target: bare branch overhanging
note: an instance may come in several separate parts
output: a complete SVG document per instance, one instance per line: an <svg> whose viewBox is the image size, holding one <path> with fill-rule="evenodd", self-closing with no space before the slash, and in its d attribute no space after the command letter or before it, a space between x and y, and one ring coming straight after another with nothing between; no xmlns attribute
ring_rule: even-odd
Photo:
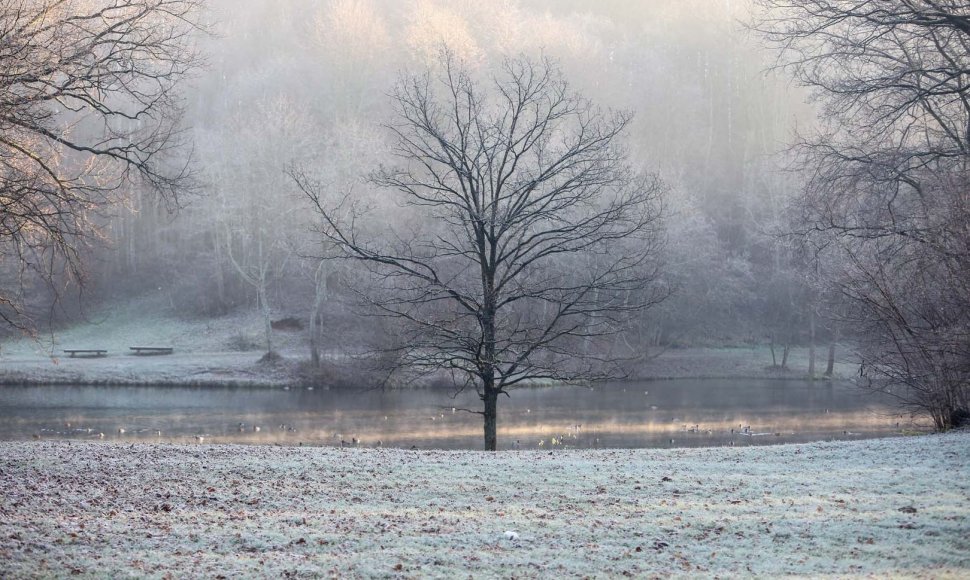
<svg viewBox="0 0 970 580"><path fill-rule="evenodd" d="M860 333L865 375L872 385L930 413L940 429L952 426L970 407L970 200L970 4L955 0L761 0L763 18L754 26L779 53L779 63L815 92L827 121L819 134L802 140L796 148L800 169L806 176L806 187L796 207L795 230L829 265L831 286L855 307L844 314Z"/></svg>
<svg viewBox="0 0 970 580"><path fill-rule="evenodd" d="M182 105L176 88L201 62L192 47L191 36L197 30L198 0L116 0L108 3L73 0L0 0L0 244L9 258L4 266L50 278L50 268L66 270L73 278L81 278L80 253L85 242L99 237L98 219L136 187L176 208L181 194L194 186L181 120ZM18 318L18 301L6 299L8 321Z"/></svg>

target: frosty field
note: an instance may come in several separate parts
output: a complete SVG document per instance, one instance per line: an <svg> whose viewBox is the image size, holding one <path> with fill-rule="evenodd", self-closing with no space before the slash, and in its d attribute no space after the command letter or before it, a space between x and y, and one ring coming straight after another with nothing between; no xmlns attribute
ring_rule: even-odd
<svg viewBox="0 0 970 580"><path fill-rule="evenodd" d="M305 332L274 332L275 348L284 358L274 365L260 364L262 321L253 311L211 319L188 320L178 317L155 297L131 300L96 312L90 320L60 329L54 334L35 337L12 337L0 343L0 383L5 384L221 385L277 387L305 383L307 378L298 375L298 363L309 359L308 337ZM688 348L653 351L630 378L649 379L701 378L804 378L808 376L808 348L793 348L789 358L789 370L773 369L770 351L764 346L738 348ZM840 345L833 379L853 379L858 372L858 362L847 345ZM133 356L128 349L134 345L157 345L174 347L174 354L167 356ZM62 351L66 348L97 348L109 350L105 358L70 358ZM348 353L336 348L322 352L328 362L346 362ZM819 349L818 374L825 368L824 349Z"/></svg>
<svg viewBox="0 0 970 580"><path fill-rule="evenodd" d="M646 450L462 452L252 446L164 445L63 442L0 442L0 576L7 578L46 577L281 577L440 577L793 576L964 578L970 576L970 432L902 438L748 448Z"/></svg>

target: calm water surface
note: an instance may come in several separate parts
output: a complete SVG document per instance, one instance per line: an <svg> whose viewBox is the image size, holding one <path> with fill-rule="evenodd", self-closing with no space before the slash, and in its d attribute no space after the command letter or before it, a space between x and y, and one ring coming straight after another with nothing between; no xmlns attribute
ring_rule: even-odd
<svg viewBox="0 0 970 580"><path fill-rule="evenodd" d="M328 445L357 444L363 446L481 449L482 423L481 416L460 411L480 408L474 392L457 395L443 390L371 391L133 386L5 386L0 388L0 439L11 440L36 438L129 441ZM859 391L849 384L774 380L672 380L585 387L524 388L499 401L499 447L569 447L681 447L762 444L887 436L905 429L927 429L908 415L897 415L887 401Z"/></svg>

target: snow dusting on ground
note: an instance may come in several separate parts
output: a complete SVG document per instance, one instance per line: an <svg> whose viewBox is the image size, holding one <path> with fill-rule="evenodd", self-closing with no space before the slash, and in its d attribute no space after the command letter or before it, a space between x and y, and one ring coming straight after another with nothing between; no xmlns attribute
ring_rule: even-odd
<svg viewBox="0 0 970 580"><path fill-rule="evenodd" d="M916 437L747 448L644 450L463 452L240 446L119 444L40 441L0 444L0 577L318 577L714 577L782 576L970 578L970 432Z"/></svg>
<svg viewBox="0 0 970 580"><path fill-rule="evenodd" d="M189 320L178 318L150 302L135 300L104 312L85 322L34 338L13 337L0 344L0 384L114 384L279 386L300 384L306 380L299 372L299 364L309 359L309 341L306 330L274 332L274 346L283 359L273 364L259 363L263 353L262 319L254 313L243 313L217 318ZM786 370L773 369L773 359L767 346L735 348L683 348L652 351L629 372L637 379L704 378L806 378L808 374L808 348L792 348ZM848 349L840 347L833 379L852 379L859 368ZM129 349L133 346L170 346L175 354L163 356L135 356ZM106 349L109 356L97 358L70 358L63 349ZM352 365L347 352L327 351L323 353L325 362ZM824 372L826 349L818 350L817 374Z"/></svg>
<svg viewBox="0 0 970 580"><path fill-rule="evenodd" d="M209 319L183 320L158 312L157 307L134 301L84 323L33 338L19 337L6 341L0 349L0 384L115 384L279 386L296 382L294 368L296 361L310 357L300 335L290 332L275 332L276 347L286 359L279 364L262 364L262 321L252 313ZM137 356L129 349L133 346L165 346L174 348L174 354L161 356ZM107 349L107 356L94 358L68 356L63 349Z"/></svg>

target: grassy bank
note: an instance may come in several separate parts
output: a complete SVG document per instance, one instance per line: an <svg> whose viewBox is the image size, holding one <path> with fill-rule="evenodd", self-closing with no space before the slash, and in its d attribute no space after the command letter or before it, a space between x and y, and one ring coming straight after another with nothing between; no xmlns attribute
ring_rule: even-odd
<svg viewBox="0 0 970 580"><path fill-rule="evenodd" d="M46 576L115 577L265 576L401 577L762 576L909 577L966 578L970 570L970 433L752 448L487 453L229 446L132 445L54 442L0 443L0 577L11 578Z"/></svg>
<svg viewBox="0 0 970 580"><path fill-rule="evenodd" d="M261 319L252 312L211 319L187 320L176 318L153 302L136 300L113 308L80 324L33 338L11 338L0 345L0 384L147 384L197 386L211 385L276 387L310 382L335 386L359 385L362 365L347 358L347 353L334 346L323 353L325 369L317 376L309 377L300 372L309 357L309 341L305 329L277 330L274 334L274 344L282 359L269 363L262 362L263 327ZM808 348L793 349L787 370L773 369L770 350L765 346L746 348L687 348L648 352L632 371L637 379L698 378L806 378L808 374ZM853 377L857 369L846 349L840 349L834 377L844 379ZM166 356L136 356L130 353L129 346L173 346L174 354ZM69 348L109 350L105 358L71 358L62 351ZM826 349L818 348L817 375L824 371ZM349 347L332 336L328 343ZM365 347L358 345L350 350L359 351Z"/></svg>

